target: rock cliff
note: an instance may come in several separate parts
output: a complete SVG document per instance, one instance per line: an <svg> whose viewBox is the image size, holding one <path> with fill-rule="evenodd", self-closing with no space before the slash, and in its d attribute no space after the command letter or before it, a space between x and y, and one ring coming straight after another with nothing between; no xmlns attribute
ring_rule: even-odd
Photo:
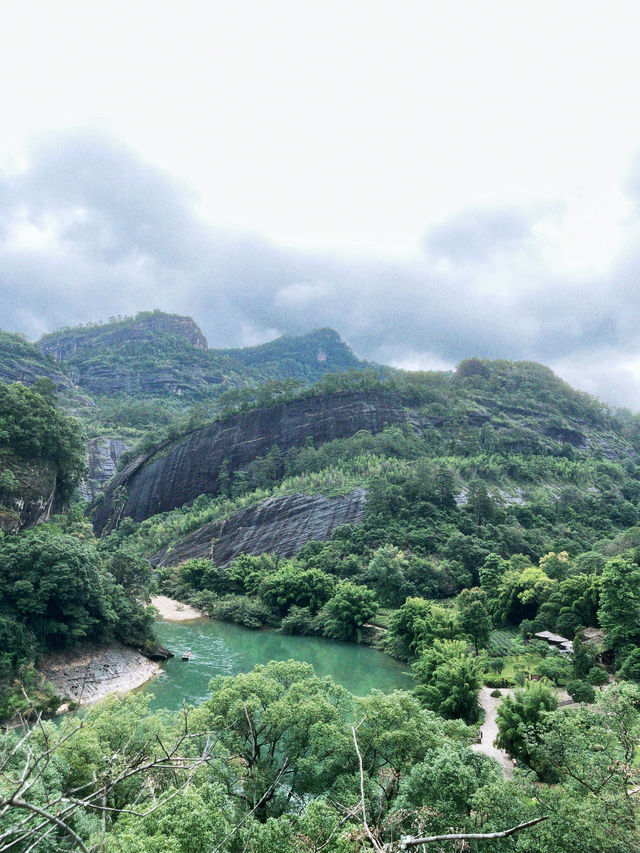
<svg viewBox="0 0 640 853"><path fill-rule="evenodd" d="M223 521L210 523L193 532L171 547L151 557L153 565L175 565L194 557L212 557L217 565L224 567L241 554L253 554L271 553L283 558L292 557L308 541L325 541L337 527L344 524L359 524L363 519L366 502L366 491L359 487L347 495L334 497L299 494L271 499L236 513Z"/></svg>
<svg viewBox="0 0 640 853"><path fill-rule="evenodd" d="M118 459L130 447L123 441L117 438L100 437L91 439L87 443L88 478L80 484L79 490L84 499L91 501L100 493L108 481L115 475Z"/></svg>
<svg viewBox="0 0 640 853"><path fill-rule="evenodd" d="M316 446L331 440L350 436L361 430L377 433L389 425L407 423L408 415L398 398L391 393L375 392L341 392L322 396L304 398L228 418L193 431L157 447L150 453L134 460L113 480L91 509L95 528L98 533L113 528L124 515L139 521L157 513L169 510L189 502L201 494L217 494L219 490L218 478L224 463L231 472L242 468L258 457L265 456L275 444L283 452L311 441Z"/></svg>

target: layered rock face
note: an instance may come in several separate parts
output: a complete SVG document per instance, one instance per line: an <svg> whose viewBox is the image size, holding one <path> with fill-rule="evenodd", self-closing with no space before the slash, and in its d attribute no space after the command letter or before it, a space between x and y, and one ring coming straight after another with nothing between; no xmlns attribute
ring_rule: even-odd
<svg viewBox="0 0 640 853"><path fill-rule="evenodd" d="M303 399L235 416L193 431L156 448L152 453L134 460L110 483L103 496L91 509L95 528L98 534L115 526L121 517L128 516L137 521L188 503L201 494L218 494L219 488L218 478L224 464L230 472L240 469L258 457L265 456L275 444L283 453L310 440L317 446L331 440L350 436L361 430L377 433L389 425L407 423L408 416L399 399L394 394L360 392L354 393L347 392Z"/></svg>
<svg viewBox="0 0 640 853"><path fill-rule="evenodd" d="M42 661L41 670L47 679L61 697L82 704L86 704L96 701L113 692L125 692L140 686L156 674L159 666L140 653L120 643L113 643L107 647L86 643L72 650L48 655Z"/></svg>
<svg viewBox="0 0 640 853"><path fill-rule="evenodd" d="M87 445L88 465L88 476L86 481L82 482L79 488L83 499L92 500L100 493L107 482L115 475L118 459L130 446L118 438L99 437L89 440Z"/></svg>
<svg viewBox="0 0 640 853"><path fill-rule="evenodd" d="M153 556L150 561L155 565L176 565L193 557L212 557L217 566L225 567L236 557L242 554L258 555L268 553L284 558L294 556L306 542L327 540L338 526L345 524L359 524L363 519L366 503L366 490L357 488L347 495L335 497L299 494L271 499L241 511L223 521L210 523L193 532L172 547Z"/></svg>

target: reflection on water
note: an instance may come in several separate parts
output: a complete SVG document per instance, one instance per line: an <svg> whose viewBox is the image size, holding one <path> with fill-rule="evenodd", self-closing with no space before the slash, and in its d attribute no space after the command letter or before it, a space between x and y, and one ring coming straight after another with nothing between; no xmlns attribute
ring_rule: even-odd
<svg viewBox="0 0 640 853"><path fill-rule="evenodd" d="M202 702L208 694L208 681L217 674L232 675L251 670L256 664L292 658L310 663L318 676L330 675L337 682L356 695L363 696L375 688L387 692L400 688L410 689L412 681L405 673L406 666L369 647L331 641L315 637L286 636L273 631L254 631L232 624L206 619L183 623L159 622L156 626L157 640L175 653L176 657L167 661L158 677L143 687L142 692L154 694L150 707L177 710L185 702L196 705ZM182 651L192 648L193 657L188 663L181 660Z"/></svg>

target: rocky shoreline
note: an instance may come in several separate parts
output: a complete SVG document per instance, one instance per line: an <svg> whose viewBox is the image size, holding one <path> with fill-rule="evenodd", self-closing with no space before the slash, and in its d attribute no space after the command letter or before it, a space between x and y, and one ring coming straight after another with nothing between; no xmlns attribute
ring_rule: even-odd
<svg viewBox="0 0 640 853"><path fill-rule="evenodd" d="M40 668L44 676L66 703L74 703L81 705L94 703L114 692L126 692L141 686L157 674L160 668L159 664L151 660L139 652L120 643L113 643L106 646L85 644L71 651L46 656Z"/></svg>

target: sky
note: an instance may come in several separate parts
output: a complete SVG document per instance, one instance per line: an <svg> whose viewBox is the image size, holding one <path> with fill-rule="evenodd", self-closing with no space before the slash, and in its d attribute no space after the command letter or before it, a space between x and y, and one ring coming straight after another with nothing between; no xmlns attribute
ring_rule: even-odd
<svg viewBox="0 0 640 853"><path fill-rule="evenodd" d="M241 346L326 325L335 328L361 357L412 369L450 368L467 356L541 361L576 386L612 403L640 411L640 112L637 108L640 74L635 2L407 0L267 0L223 2L38 2L5 0L0 6L0 246L0 327L35 338L55 328L158 308L195 317L212 346Z"/></svg>

